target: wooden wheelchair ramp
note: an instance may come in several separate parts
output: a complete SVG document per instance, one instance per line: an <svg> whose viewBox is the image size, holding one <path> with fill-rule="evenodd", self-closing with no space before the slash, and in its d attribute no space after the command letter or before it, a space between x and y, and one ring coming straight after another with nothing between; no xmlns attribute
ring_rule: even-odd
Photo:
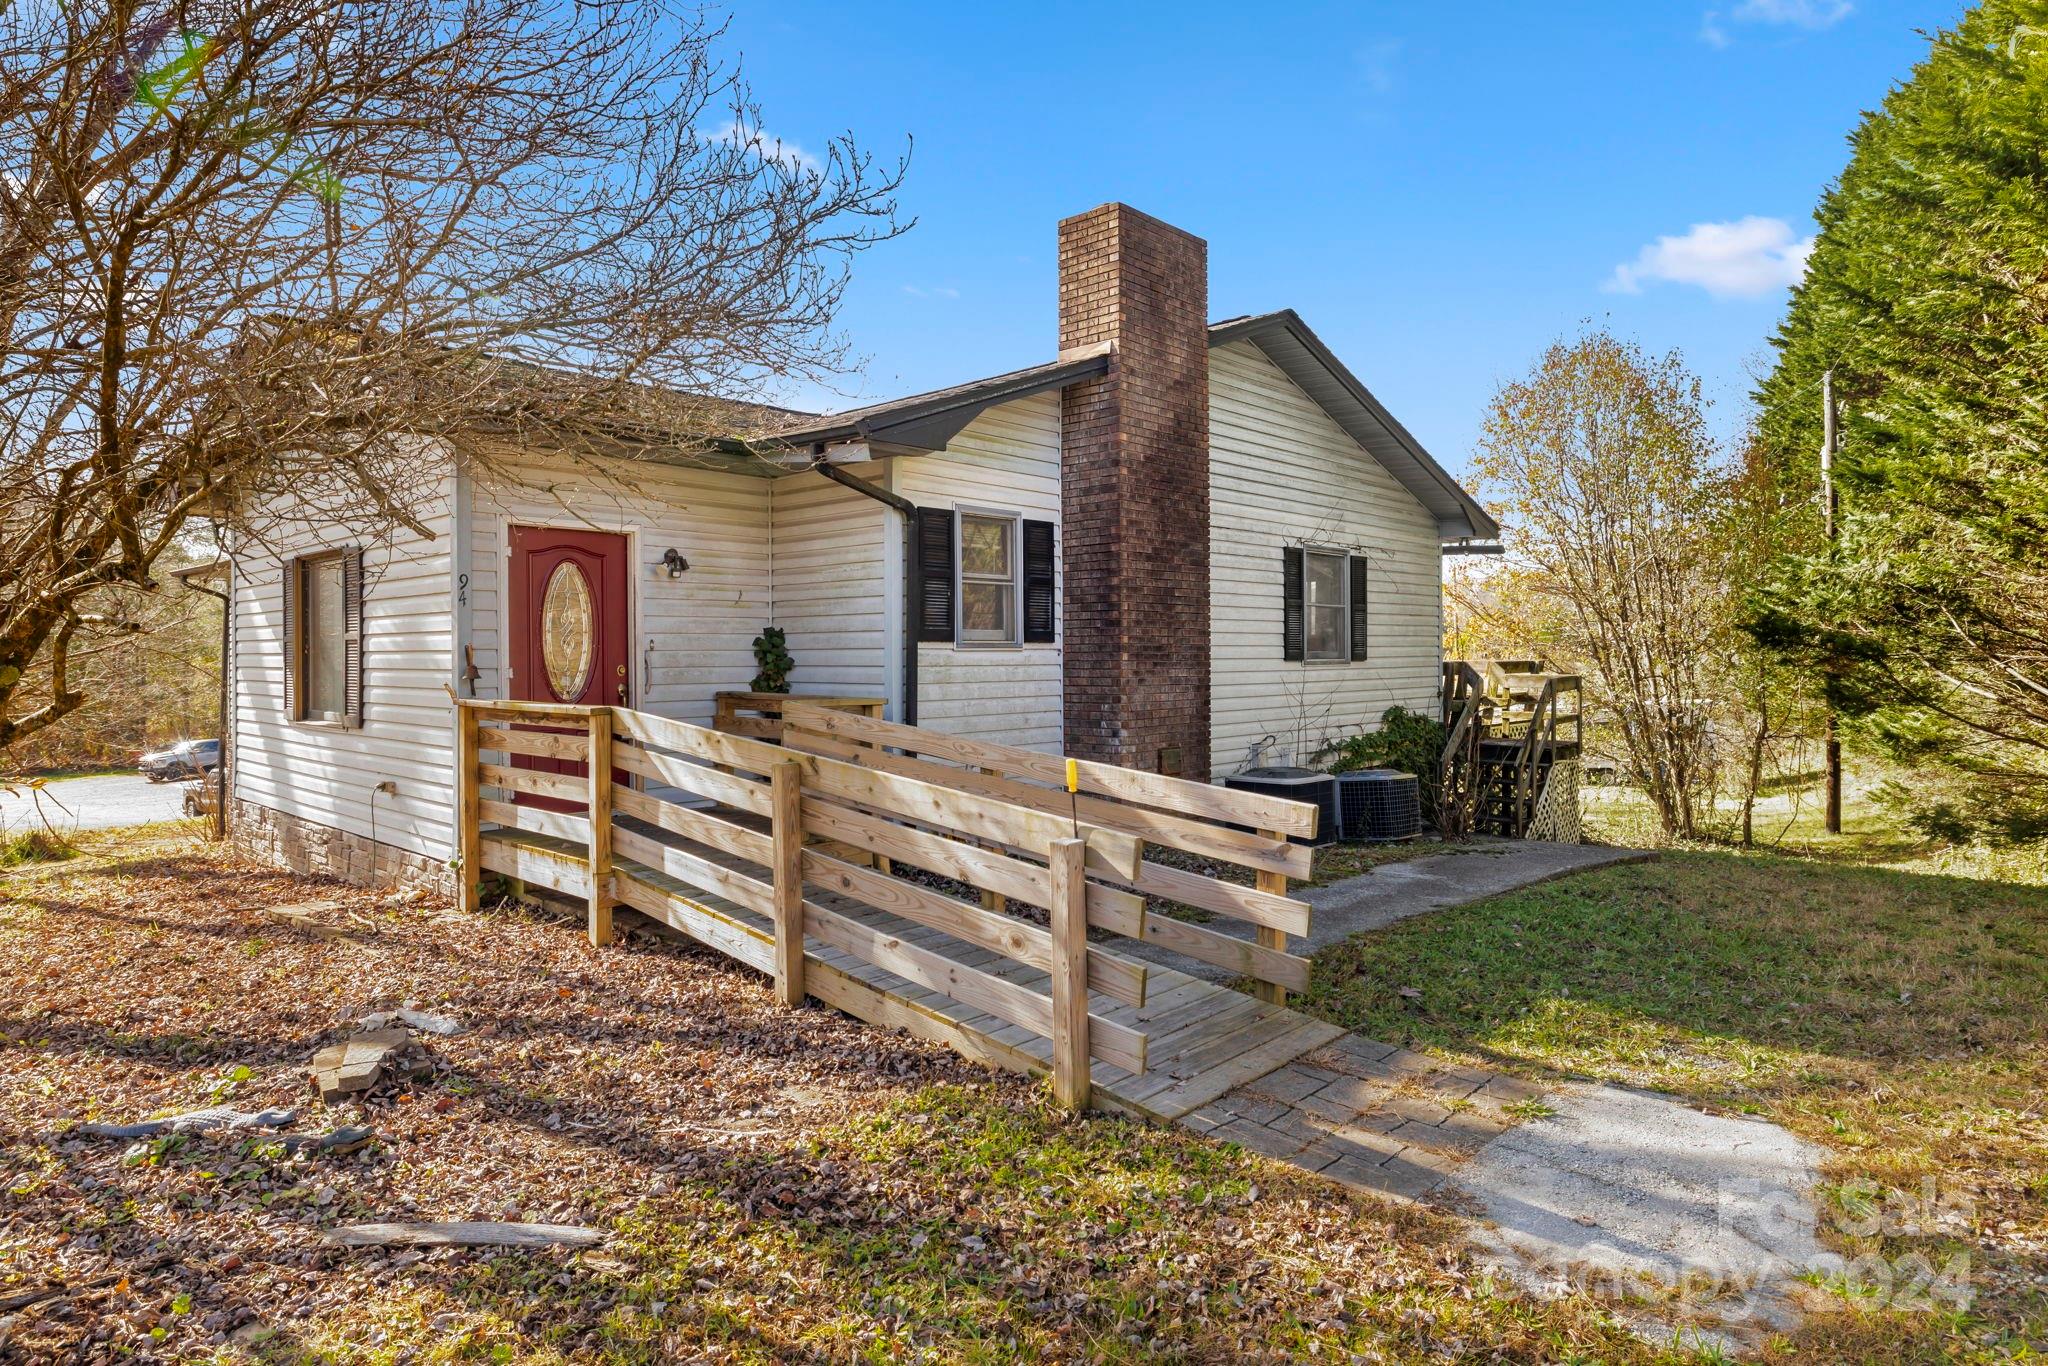
<svg viewBox="0 0 2048 1366"><path fill-rule="evenodd" d="M1314 808L1101 765L1078 764L1078 795L1044 781L1063 761L790 702L783 747L620 709L462 703L465 864L587 901L594 941L609 940L612 906L622 904L770 976L790 1004L809 996L875 1024L901 1028L995 1067L1051 1076L1063 1103L1173 1121L1344 1036L1344 1031L1284 1008L1281 990L1306 983L1306 962L1284 952L1284 933L1306 931L1306 906L1284 896L1286 876L1307 873L1307 850L1285 836L1313 829ZM1160 944L1261 978L1254 996L1134 959L1090 938L1088 930ZM1213 858L1249 860L1260 886L1210 879L1143 858L1146 838ZM1216 913L1253 917L1266 943L1254 945L1148 910L1145 892ZM521 757L551 759L564 773L520 766ZM696 801L666 800L623 778Z"/></svg>

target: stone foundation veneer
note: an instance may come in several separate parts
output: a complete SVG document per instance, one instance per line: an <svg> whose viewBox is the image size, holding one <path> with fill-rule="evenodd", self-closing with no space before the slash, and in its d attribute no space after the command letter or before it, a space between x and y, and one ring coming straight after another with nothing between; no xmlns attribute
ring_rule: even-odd
<svg viewBox="0 0 2048 1366"><path fill-rule="evenodd" d="M326 876L357 885L403 891L422 888L453 897L457 888L456 874L445 863L346 831L238 799L231 804L229 845L235 852L306 875Z"/></svg>

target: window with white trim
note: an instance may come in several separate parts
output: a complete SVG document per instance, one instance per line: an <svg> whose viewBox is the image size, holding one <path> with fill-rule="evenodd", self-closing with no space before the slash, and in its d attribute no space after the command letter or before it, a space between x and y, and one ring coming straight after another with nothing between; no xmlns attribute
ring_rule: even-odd
<svg viewBox="0 0 2048 1366"><path fill-rule="evenodd" d="M1312 661L1342 661L1350 658L1347 568L1347 554L1306 550L1304 558L1305 659Z"/></svg>
<svg viewBox="0 0 2048 1366"><path fill-rule="evenodd" d="M958 643L965 645L1013 645L1019 643L1021 557L1019 548L1021 519L1018 515L961 510L957 515Z"/></svg>

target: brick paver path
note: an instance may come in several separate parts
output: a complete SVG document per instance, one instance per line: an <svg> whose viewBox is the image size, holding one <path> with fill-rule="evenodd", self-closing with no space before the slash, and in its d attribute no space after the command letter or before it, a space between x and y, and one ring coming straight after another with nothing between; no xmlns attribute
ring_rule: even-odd
<svg viewBox="0 0 2048 1366"><path fill-rule="evenodd" d="M1517 1122L1506 1107L1541 1094L1541 1088L1523 1081L1465 1067L1450 1066L1396 1046L1351 1035L1230 1092L1180 1120L1195 1130L1355 1187L1413 1201L1435 1189L1486 1142Z"/></svg>

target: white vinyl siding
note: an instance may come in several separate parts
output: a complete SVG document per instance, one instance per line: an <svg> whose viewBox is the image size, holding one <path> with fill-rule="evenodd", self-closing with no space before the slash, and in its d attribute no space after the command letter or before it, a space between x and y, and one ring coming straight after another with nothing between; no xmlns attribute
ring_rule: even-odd
<svg viewBox="0 0 2048 1366"><path fill-rule="evenodd" d="M987 410L956 437L942 454L893 459L891 489L922 507L998 510L1036 521L1060 522L1060 396L1055 392L1013 401ZM999 648L955 643L927 643L919 646L919 723L951 734L1058 753L1063 745L1063 673L1056 612L1055 642ZM1064 559L1064 536L1055 532L1056 562ZM1061 589L1056 564L1055 603Z"/></svg>
<svg viewBox="0 0 2048 1366"><path fill-rule="evenodd" d="M772 497L773 623L783 628L794 664L789 687L797 694L894 698L899 690L902 653L896 605L901 596L900 514L877 500L812 473L783 477L766 486ZM885 476L880 463L848 465L845 472L874 484ZM728 686L745 687L753 672L751 667Z"/></svg>
<svg viewBox="0 0 2048 1366"><path fill-rule="evenodd" d="M312 822L345 830L438 860L453 849L453 716L443 687L451 672L450 557L454 478L446 463L423 455L428 474L412 497L415 514L432 535L428 540L401 529L389 541L364 541L355 527L304 527L296 516L280 517L261 545L245 544L235 554L231 640L234 733L232 783L235 798ZM360 543L363 550L363 723L360 729L296 722L285 713L284 573L286 561ZM386 779L397 786L391 795L373 792Z"/></svg>
<svg viewBox="0 0 2048 1366"><path fill-rule="evenodd" d="M1270 734L1292 762L1304 763L1327 738L1376 728L1382 711L1394 704L1434 713L1441 680L1441 553L1435 521L1428 511L1257 348L1247 340L1210 350L1211 481L1212 761L1219 776L1237 770L1251 745ZM1283 660L1283 550L1287 545L1342 551L1368 560L1368 660L1348 660L1349 612L1337 611L1346 648L1334 662ZM1339 589L1348 593L1349 577L1339 563Z"/></svg>

